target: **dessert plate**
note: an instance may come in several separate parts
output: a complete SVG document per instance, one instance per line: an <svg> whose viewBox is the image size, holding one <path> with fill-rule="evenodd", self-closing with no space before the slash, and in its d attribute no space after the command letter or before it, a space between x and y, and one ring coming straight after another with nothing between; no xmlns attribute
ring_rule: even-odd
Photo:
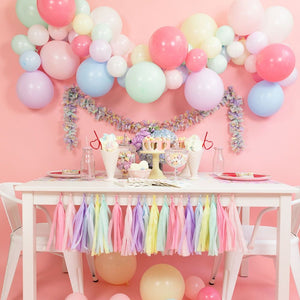
<svg viewBox="0 0 300 300"><path fill-rule="evenodd" d="M48 176L56 178L80 178L80 171L77 172L79 173L65 173L61 170L54 170L56 171L51 171L47 173Z"/></svg>
<svg viewBox="0 0 300 300"><path fill-rule="evenodd" d="M268 180L270 179L270 175L258 174L244 175L237 173L231 172L233 173L228 172L230 173L225 172L217 175L216 174L217 178L228 180L243 181L259 181Z"/></svg>

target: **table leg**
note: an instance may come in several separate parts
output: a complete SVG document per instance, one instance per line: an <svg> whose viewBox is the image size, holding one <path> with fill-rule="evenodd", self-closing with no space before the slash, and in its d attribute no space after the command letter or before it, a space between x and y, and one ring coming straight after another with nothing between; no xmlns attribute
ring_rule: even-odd
<svg viewBox="0 0 300 300"><path fill-rule="evenodd" d="M281 196L278 210L277 215L277 245L276 268L276 300L284 300L289 299L289 290L290 268L290 243L291 221L291 196Z"/></svg>
<svg viewBox="0 0 300 300"><path fill-rule="evenodd" d="M249 225L250 223L250 208L248 207L242 207L241 216L242 224L245 225ZM240 269L240 274L238 274L242 277L248 277L248 258L243 258Z"/></svg>
<svg viewBox="0 0 300 300"><path fill-rule="evenodd" d="M36 214L34 205L33 200L33 193L23 193L22 197L23 203L22 209L23 235L23 300L36 300L37 296L36 279L36 225Z"/></svg>

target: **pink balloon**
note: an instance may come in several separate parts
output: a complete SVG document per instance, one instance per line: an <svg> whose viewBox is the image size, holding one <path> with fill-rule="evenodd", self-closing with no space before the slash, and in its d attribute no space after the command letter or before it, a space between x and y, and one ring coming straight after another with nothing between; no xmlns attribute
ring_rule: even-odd
<svg viewBox="0 0 300 300"><path fill-rule="evenodd" d="M73 19L75 15L76 9L75 0L37 0L37 5L38 11L41 17L50 25L52 25L58 27L65 26L72 22Z"/></svg>
<svg viewBox="0 0 300 300"><path fill-rule="evenodd" d="M205 287L205 285L203 281L200 277L194 276L189 276L185 281L185 296L188 298L192 300L196 300L200 290Z"/></svg>
<svg viewBox="0 0 300 300"><path fill-rule="evenodd" d="M89 55L89 48L92 41L90 37L86 35L79 35L74 38L71 43L71 47L74 53L80 57L84 57Z"/></svg>
<svg viewBox="0 0 300 300"><path fill-rule="evenodd" d="M208 286L203 288L202 288L199 293L196 299L199 300L221 300L221 297L217 290L215 288Z"/></svg>
<svg viewBox="0 0 300 300"><path fill-rule="evenodd" d="M54 93L54 88L52 83L48 76L44 73L38 70L36 71L23 73L18 80L16 90L17 88L17 94L21 102L28 107L34 109L38 109L42 108L48 104L52 100Z"/></svg>
<svg viewBox="0 0 300 300"><path fill-rule="evenodd" d="M187 54L185 62L188 69L192 72L197 72L201 70L206 66L207 60L207 56L204 50L196 48L191 50Z"/></svg>
<svg viewBox="0 0 300 300"><path fill-rule="evenodd" d="M259 0L235 0L232 4L229 10L228 17L228 23L233 29L236 34L242 36L248 35L255 31L257 31L261 26L263 22L264 18L264 9L262 5Z"/></svg>
<svg viewBox="0 0 300 300"><path fill-rule="evenodd" d="M266 34L262 32L258 31L251 33L247 38L246 43L246 47L249 52L253 54L255 54L259 52L261 50L268 45L268 38Z"/></svg>
<svg viewBox="0 0 300 300"><path fill-rule="evenodd" d="M193 108L200 110L206 111L211 109L218 105L222 99L224 95L224 85L222 80L218 74L212 70L207 68L203 68L200 72L195 72L190 74L186 80L184 93L187 101Z"/></svg>
<svg viewBox="0 0 300 300"><path fill-rule="evenodd" d="M100 40L95 40L91 42L89 49L90 56L96 61L99 62L104 62L109 60L112 54L112 49L110 45L106 40Z"/></svg>
<svg viewBox="0 0 300 300"><path fill-rule="evenodd" d="M80 293L73 293L69 295L64 299L67 300L87 300L87 297L84 295Z"/></svg>
<svg viewBox="0 0 300 300"><path fill-rule="evenodd" d="M295 56L292 50L288 46L281 44L270 44L258 53L256 59L256 64L257 72L263 79L267 81L274 82L280 81L288 77L292 72L295 66Z"/></svg>
<svg viewBox="0 0 300 300"><path fill-rule="evenodd" d="M259 82L263 80L257 73L253 73L251 74L254 81Z"/></svg>
<svg viewBox="0 0 300 300"><path fill-rule="evenodd" d="M188 49L188 44L184 35L177 27L166 26L162 27L153 33L150 39L149 44L149 50L152 61L163 69L169 70L174 69L179 66L183 63L186 57Z"/></svg>
<svg viewBox="0 0 300 300"><path fill-rule="evenodd" d="M48 27L48 31L52 39L57 40L64 40L68 35L68 31L69 33L70 28L69 26L57 27L50 25Z"/></svg>
<svg viewBox="0 0 300 300"><path fill-rule="evenodd" d="M120 293L114 295L108 300L130 300L130 299L127 295Z"/></svg>
<svg viewBox="0 0 300 300"><path fill-rule="evenodd" d="M43 70L50 76L56 79L63 80L71 78L76 72L79 65L80 61L79 57L72 51L71 46L67 42L61 41L50 41L42 47L40 54Z"/></svg>

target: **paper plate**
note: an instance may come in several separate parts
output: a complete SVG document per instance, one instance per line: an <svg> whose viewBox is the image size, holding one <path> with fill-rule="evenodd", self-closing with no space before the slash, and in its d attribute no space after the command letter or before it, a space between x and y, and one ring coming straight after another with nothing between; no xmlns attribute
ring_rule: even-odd
<svg viewBox="0 0 300 300"><path fill-rule="evenodd" d="M270 179L270 175L258 174L252 174L252 176L244 175L238 175L238 173L229 173L225 172L227 173L222 173L217 175L216 174L217 178L228 180L243 181L259 181L268 180Z"/></svg>

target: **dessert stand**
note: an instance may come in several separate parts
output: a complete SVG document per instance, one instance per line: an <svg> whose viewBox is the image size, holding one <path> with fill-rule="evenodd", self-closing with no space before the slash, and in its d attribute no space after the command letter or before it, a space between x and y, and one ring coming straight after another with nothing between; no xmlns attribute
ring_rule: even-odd
<svg viewBox="0 0 300 300"><path fill-rule="evenodd" d="M159 166L159 158L160 154L162 154L165 152L162 150L156 150L150 151L152 150L146 151L148 150L142 150L144 151L140 151L140 153L145 154L151 154L152 156L152 169L148 178L151 179L165 179L166 177L160 169Z"/></svg>

